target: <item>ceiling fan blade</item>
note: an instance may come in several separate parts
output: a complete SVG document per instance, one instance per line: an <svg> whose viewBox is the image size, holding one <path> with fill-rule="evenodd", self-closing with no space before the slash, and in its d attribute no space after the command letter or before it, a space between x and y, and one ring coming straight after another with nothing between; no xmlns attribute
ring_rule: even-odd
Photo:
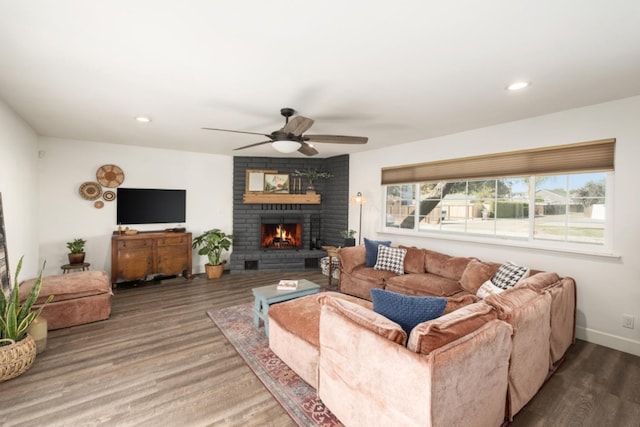
<svg viewBox="0 0 640 427"><path fill-rule="evenodd" d="M314 120L301 116L297 116L288 121L288 123L281 129L286 133L290 133L294 135L299 136L305 132L314 124Z"/></svg>
<svg viewBox="0 0 640 427"><path fill-rule="evenodd" d="M312 156L318 154L318 151L313 147L309 144L303 142L298 150L301 153L308 156Z"/></svg>
<svg viewBox="0 0 640 427"><path fill-rule="evenodd" d="M335 135L304 135L304 139L307 141L317 142L345 144L366 144L368 141L368 137L353 136Z"/></svg>
<svg viewBox="0 0 640 427"><path fill-rule="evenodd" d="M270 140L268 141L264 141L248 145L237 148L236 148L232 151L240 150L244 149L261 145L273 142L274 141Z"/></svg>
<svg viewBox="0 0 640 427"><path fill-rule="evenodd" d="M232 130L215 128L204 127L200 129L207 130L221 131L235 133L248 134L259 135L269 137L269 135L262 133L251 132L245 131Z"/></svg>

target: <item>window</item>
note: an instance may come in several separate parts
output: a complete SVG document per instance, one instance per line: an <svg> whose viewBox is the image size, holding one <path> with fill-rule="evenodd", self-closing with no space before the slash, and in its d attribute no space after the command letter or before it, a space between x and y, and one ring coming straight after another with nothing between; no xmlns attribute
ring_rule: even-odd
<svg viewBox="0 0 640 427"><path fill-rule="evenodd" d="M525 241L530 240L545 240L597 245L605 245L605 213L607 172L594 173L552 175L459 181L444 181L386 186L386 227L413 230L419 232L434 232L473 235Z"/></svg>
<svg viewBox="0 0 640 427"><path fill-rule="evenodd" d="M606 212L608 207L607 188L612 185L615 139L603 140L545 148L388 168L382 169L382 182L386 196L385 224L388 229L395 229L504 239L525 242L541 242L562 247L609 246L607 239Z"/></svg>

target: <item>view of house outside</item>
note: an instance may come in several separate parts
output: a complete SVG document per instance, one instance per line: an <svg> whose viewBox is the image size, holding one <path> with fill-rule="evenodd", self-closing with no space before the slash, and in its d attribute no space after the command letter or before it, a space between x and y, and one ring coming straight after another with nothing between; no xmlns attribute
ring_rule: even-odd
<svg viewBox="0 0 640 427"><path fill-rule="evenodd" d="M386 227L449 233L458 233L521 240L547 240L600 245L604 245L605 227L606 172L598 173L569 174L527 177L508 177L496 179L392 185L386 186Z"/></svg>

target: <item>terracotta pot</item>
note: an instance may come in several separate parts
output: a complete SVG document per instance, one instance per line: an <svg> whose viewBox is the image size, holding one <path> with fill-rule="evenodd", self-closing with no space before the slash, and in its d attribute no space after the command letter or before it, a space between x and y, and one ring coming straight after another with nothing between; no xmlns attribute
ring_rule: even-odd
<svg viewBox="0 0 640 427"><path fill-rule="evenodd" d="M34 362L36 355L36 343L28 333L25 338L17 342L7 345L0 346L0 383L7 380L14 378L22 374L28 370Z"/></svg>
<svg viewBox="0 0 640 427"><path fill-rule="evenodd" d="M83 253L69 253L68 255L69 263L72 264L80 264L84 263L85 255L84 251Z"/></svg>
<svg viewBox="0 0 640 427"><path fill-rule="evenodd" d="M208 264L209 263L205 264L205 268L206 274L208 279L217 279L221 277L223 273L224 269L224 265L222 264L216 265Z"/></svg>

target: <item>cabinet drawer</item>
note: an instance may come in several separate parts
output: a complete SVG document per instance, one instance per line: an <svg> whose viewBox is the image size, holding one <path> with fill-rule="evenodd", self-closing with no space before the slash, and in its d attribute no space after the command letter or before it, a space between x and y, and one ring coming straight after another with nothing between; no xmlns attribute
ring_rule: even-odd
<svg viewBox="0 0 640 427"><path fill-rule="evenodd" d="M182 235L180 236L165 237L158 239L157 244L159 246L167 246L180 245L184 245L188 243L188 240L186 236Z"/></svg>
<svg viewBox="0 0 640 427"><path fill-rule="evenodd" d="M152 240L148 239L132 239L130 240L118 240L117 245L118 249L125 248L133 249L137 248L150 247L152 244Z"/></svg>

